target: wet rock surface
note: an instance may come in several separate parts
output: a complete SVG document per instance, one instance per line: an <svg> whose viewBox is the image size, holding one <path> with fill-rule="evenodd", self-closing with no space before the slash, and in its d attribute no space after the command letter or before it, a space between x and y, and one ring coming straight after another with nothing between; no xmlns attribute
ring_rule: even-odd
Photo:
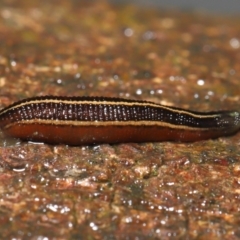
<svg viewBox="0 0 240 240"><path fill-rule="evenodd" d="M240 132L233 136L193 143L163 142L159 143L125 144L70 147L63 145L36 144L12 140L1 136L0 159L0 237L6 239L161 239L240 239L240 149ZM137 8L133 6L116 6L100 1L42 1L1 1L0 6L0 100L1 108L21 99L38 95L93 96L121 97L148 100L164 104L200 111L240 109L239 97L240 63L240 30L236 23L239 19L231 17L209 16L202 14Z"/></svg>

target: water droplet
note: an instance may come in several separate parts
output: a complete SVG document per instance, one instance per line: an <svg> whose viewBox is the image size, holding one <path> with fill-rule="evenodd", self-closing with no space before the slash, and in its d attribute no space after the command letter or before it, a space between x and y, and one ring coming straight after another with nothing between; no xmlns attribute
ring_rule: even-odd
<svg viewBox="0 0 240 240"><path fill-rule="evenodd" d="M163 90L162 89L158 89L157 92L158 94L162 94L163 92Z"/></svg>
<svg viewBox="0 0 240 240"><path fill-rule="evenodd" d="M62 79L58 79L56 80L57 84L61 85L62 83Z"/></svg>
<svg viewBox="0 0 240 240"><path fill-rule="evenodd" d="M134 32L133 33L133 29L129 28L126 28L124 31L124 35L127 37L131 37L132 36Z"/></svg>
<svg viewBox="0 0 240 240"><path fill-rule="evenodd" d="M92 230L97 231L98 230L98 226L93 222L92 222L89 224L92 229Z"/></svg>
<svg viewBox="0 0 240 240"><path fill-rule="evenodd" d="M81 73L76 73L74 77L75 79L79 79L81 77Z"/></svg>
<svg viewBox="0 0 240 240"><path fill-rule="evenodd" d="M215 95L214 94L214 92L212 91L208 91L208 95L211 96Z"/></svg>
<svg viewBox="0 0 240 240"><path fill-rule="evenodd" d="M146 31L143 35L143 39L146 40L151 40L155 38L155 36L154 32L150 31Z"/></svg>
<svg viewBox="0 0 240 240"><path fill-rule="evenodd" d="M198 79L197 83L199 86L203 86L205 83L206 82L202 79Z"/></svg>
<svg viewBox="0 0 240 240"><path fill-rule="evenodd" d="M17 64L17 62L15 61L11 61L10 63L12 67L15 67Z"/></svg>
<svg viewBox="0 0 240 240"><path fill-rule="evenodd" d="M15 172L24 172L26 169L26 165L21 167L15 168L11 169Z"/></svg>
<svg viewBox="0 0 240 240"><path fill-rule="evenodd" d="M136 92L137 95L141 95L142 94L142 90L141 89L137 89Z"/></svg>
<svg viewBox="0 0 240 240"><path fill-rule="evenodd" d="M235 49L238 49L240 47L240 43L239 39L235 38L232 38L229 42L231 47Z"/></svg>
<svg viewBox="0 0 240 240"><path fill-rule="evenodd" d="M197 98L195 99L199 98L199 94L195 93L194 96L194 98Z"/></svg>

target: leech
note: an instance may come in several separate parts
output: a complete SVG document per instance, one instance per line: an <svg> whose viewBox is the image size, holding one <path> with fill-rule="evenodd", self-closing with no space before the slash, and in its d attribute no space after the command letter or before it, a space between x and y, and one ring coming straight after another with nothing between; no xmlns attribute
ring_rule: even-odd
<svg viewBox="0 0 240 240"><path fill-rule="evenodd" d="M46 96L26 99L15 103L5 108L0 111L0 127L5 135L24 140L54 144L81 145L107 143L142 142L175 141L186 142L210 139L233 134L239 130L240 126L240 112L234 111L198 112L160 105L152 102L132 100L118 98L92 97L66 97Z"/></svg>

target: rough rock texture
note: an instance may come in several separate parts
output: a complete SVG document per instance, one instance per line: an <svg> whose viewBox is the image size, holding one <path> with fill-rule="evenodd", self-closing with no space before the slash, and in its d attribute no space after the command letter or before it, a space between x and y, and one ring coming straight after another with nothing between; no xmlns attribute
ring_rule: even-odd
<svg viewBox="0 0 240 240"><path fill-rule="evenodd" d="M1 135L0 160L0 239L184 239L240 239L240 133L234 136L187 144L170 142L89 146L72 147L35 144L10 140ZM164 104L202 111L224 109L240 109L240 34L239 18L206 15L193 13L170 12L159 9L142 9L132 6L114 6L102 1L30 1L2 0L0 4L0 102L2 108L17 100L38 95L98 95L149 100Z"/></svg>

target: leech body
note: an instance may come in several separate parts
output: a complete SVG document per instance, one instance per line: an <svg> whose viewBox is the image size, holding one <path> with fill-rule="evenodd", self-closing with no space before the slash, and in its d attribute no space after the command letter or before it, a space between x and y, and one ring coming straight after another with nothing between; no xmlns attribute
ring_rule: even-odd
<svg viewBox="0 0 240 240"><path fill-rule="evenodd" d="M106 143L139 142L174 141L188 142L214 138L235 133L240 127L240 113L235 111L224 111L203 113L191 111L165 106L151 102L131 100L116 98L92 97L61 97L47 96L43 97L30 98L13 104L5 108L0 111L0 127L4 134L18 139L55 144L80 145Z"/></svg>

